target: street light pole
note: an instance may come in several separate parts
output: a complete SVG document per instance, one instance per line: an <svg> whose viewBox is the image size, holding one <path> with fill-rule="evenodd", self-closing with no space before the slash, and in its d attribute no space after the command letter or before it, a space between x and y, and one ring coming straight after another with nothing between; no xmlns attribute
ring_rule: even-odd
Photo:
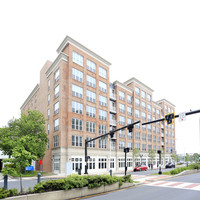
<svg viewBox="0 0 200 200"><path fill-rule="evenodd" d="M159 170L158 174L161 175L162 174L161 167L161 150L158 150L157 152L159 155Z"/></svg>

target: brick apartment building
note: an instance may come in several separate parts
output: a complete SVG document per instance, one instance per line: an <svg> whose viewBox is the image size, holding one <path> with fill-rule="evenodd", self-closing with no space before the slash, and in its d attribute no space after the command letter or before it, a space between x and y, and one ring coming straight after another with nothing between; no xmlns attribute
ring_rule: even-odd
<svg viewBox="0 0 200 200"><path fill-rule="evenodd" d="M37 84L22 106L20 111L25 112L30 109L37 109L41 111L47 120L46 125L46 130L48 137L48 141L46 153L43 162L43 170L56 173L63 174L66 172L66 163L71 163L73 172L77 172L77 169L81 168L83 174L85 165L84 154L84 142L86 138L93 138L105 133L114 128L119 128L132 122L140 120L143 122L150 121L161 118L167 113L175 112L175 106L167 100L163 99L157 102L153 101L153 90L149 87L135 78L131 78L123 83L116 81L110 84L109 75L109 66L112 64L73 39L67 36L57 49L58 55L54 62L47 61L40 72L40 84ZM175 150L175 124L168 126L164 122L143 126L139 124L135 126L132 133L127 130L117 132L111 140L109 137L94 141L89 144L88 155L90 156L88 173L100 173L107 172L110 168L114 171L124 170L124 147L137 148L141 151L141 156L137 159L137 163L149 164L148 151L151 149L156 150L164 150L165 154L162 164L171 161L170 153ZM127 155L128 170L132 170L132 150ZM156 167L158 163L158 156L153 162Z"/></svg>

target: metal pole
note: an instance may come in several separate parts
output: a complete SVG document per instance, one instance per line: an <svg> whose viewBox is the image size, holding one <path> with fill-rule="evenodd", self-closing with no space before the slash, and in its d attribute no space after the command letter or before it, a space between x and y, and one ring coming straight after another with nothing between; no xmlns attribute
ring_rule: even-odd
<svg viewBox="0 0 200 200"><path fill-rule="evenodd" d="M85 140L85 173L83 174L88 174L88 162L87 149L88 143L86 138Z"/></svg>
<svg viewBox="0 0 200 200"><path fill-rule="evenodd" d="M126 163L127 165L126 160L127 154L126 156L127 152L125 150L125 174L126 176L127 167Z"/></svg>
<svg viewBox="0 0 200 200"><path fill-rule="evenodd" d="M41 175L39 172L38 175L37 183L40 183Z"/></svg>
<svg viewBox="0 0 200 200"><path fill-rule="evenodd" d="M8 175L5 175L4 178L4 188L7 189L8 189Z"/></svg>

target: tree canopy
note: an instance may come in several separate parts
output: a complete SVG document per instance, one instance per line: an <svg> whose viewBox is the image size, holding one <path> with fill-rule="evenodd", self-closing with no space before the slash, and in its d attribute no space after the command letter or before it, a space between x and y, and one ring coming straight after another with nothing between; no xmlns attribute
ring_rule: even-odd
<svg viewBox="0 0 200 200"><path fill-rule="evenodd" d="M36 159L43 158L45 154L46 147L47 141L47 135L45 131L45 119L43 115L43 114L36 110L30 110L27 115L23 113L22 113L20 118L9 122L7 127L0 128L0 148L2 151L4 155L8 155L10 157L12 156L14 148L20 145L24 147L25 150L29 152L33 155L36 156Z"/></svg>

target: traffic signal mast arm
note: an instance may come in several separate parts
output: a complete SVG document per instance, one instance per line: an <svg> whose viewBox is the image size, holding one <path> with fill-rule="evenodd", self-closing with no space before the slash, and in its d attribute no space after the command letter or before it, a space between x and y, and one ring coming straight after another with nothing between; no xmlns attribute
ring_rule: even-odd
<svg viewBox="0 0 200 200"><path fill-rule="evenodd" d="M137 121L133 123L122 127L118 129L111 130L110 132L106 133L105 134L91 139L86 141L86 143L88 143L92 141L96 140L100 138L102 138L108 135L111 135L118 131L123 129L132 127L133 129L133 126L141 122L139 121Z"/></svg>

